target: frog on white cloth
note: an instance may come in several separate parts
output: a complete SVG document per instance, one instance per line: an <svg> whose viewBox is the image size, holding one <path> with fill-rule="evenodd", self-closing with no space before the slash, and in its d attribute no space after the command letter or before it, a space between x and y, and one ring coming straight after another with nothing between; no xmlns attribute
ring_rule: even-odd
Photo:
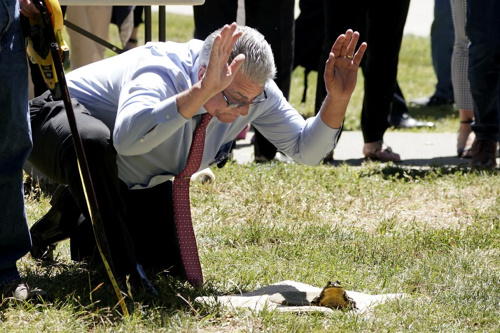
<svg viewBox="0 0 500 333"><path fill-rule="evenodd" d="M320 312L331 313L339 310L326 306L311 305L314 299L320 296L323 289L306 284L293 281L287 280L260 288L254 291L238 295L216 296L199 296L194 301L209 305L220 305L230 308L248 308L257 311L261 311L265 309L275 309L281 312ZM401 298L407 295L401 293L393 294L389 294L371 295L363 293L345 290L346 296L354 302L355 306L351 309L356 312L363 312L376 305L384 303L389 300Z"/></svg>

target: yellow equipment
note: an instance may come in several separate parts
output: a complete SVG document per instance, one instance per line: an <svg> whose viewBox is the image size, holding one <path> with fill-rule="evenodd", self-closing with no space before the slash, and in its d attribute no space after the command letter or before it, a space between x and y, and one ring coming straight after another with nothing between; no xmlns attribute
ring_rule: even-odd
<svg viewBox="0 0 500 333"><path fill-rule="evenodd" d="M59 50L60 56L63 63L69 62L69 49L63 38L62 32L64 21L62 12L58 0L46 0L39 2L40 0L33 1L41 13L41 15L37 15L33 18L25 18L26 22L25 25L26 47L27 53L31 62L38 65L44 80L56 99L61 97L61 88L58 83L58 77L51 52L50 48L53 41L51 29L53 31ZM43 18L49 15L52 26L46 26L46 22Z"/></svg>
<svg viewBox="0 0 500 333"><path fill-rule="evenodd" d="M63 100L71 131L83 188L86 199L99 252L124 315L129 316L128 310L125 303L124 298L115 278L112 260L102 221L98 207L94 189L82 141L78 129L65 77L63 63L69 59L69 50L62 36L62 31L64 20L58 0L34 0L33 2L40 12L35 18L23 19L23 32L26 40L28 55L32 63L38 64L45 82L56 100ZM144 280L153 292L158 293L144 274Z"/></svg>

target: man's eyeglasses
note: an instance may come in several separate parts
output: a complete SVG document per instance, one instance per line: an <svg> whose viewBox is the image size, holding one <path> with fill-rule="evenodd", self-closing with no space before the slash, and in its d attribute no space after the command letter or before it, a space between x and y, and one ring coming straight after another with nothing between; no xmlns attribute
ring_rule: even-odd
<svg viewBox="0 0 500 333"><path fill-rule="evenodd" d="M266 100L267 99L267 95L265 89L263 92L263 98L259 99L260 100L255 100L249 103L233 103L229 102L229 101L226 94L225 95L224 91L221 91L223 97L227 104L227 108L233 109L246 106L252 106L262 102Z"/></svg>

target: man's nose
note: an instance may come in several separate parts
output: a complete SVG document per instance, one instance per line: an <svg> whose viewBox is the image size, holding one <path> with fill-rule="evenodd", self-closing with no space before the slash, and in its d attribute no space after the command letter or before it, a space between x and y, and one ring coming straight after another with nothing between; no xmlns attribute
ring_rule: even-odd
<svg viewBox="0 0 500 333"><path fill-rule="evenodd" d="M239 108L238 109L239 112L241 116L247 116L248 114L249 108L248 104L247 106L243 106Z"/></svg>

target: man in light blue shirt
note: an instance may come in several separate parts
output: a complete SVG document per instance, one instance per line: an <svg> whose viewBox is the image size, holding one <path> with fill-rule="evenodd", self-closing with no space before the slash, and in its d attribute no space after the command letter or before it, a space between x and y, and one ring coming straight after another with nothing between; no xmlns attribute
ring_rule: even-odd
<svg viewBox="0 0 500 333"><path fill-rule="evenodd" d="M364 43L356 50L359 33L349 30L336 40L325 68L325 83L328 94L318 115L306 120L288 103L273 81L276 71L270 46L256 30L231 24L216 31L204 41L192 40L186 43L149 43L120 55L80 68L67 75L68 84L87 157L104 225L110 242L111 254L119 272L130 274L138 262L148 268L169 268L173 274L179 274L178 246L172 236L171 181L185 167L194 131L204 113L213 115L206 131L205 143L200 170L227 160L233 140L250 122L281 151L298 162L316 165L333 149L351 96L356 84L358 67L366 48ZM88 222L81 222L88 218L63 104L53 100L48 92L31 102L31 111L34 145L30 160L34 166L56 182L69 185L69 190L59 191L48 214L32 227L35 256L42 256L48 246L67 237L71 237L72 257L78 259L91 256L93 247L88 246L93 239ZM63 209L74 206L75 200L84 216ZM162 254L152 258L151 253Z"/></svg>

